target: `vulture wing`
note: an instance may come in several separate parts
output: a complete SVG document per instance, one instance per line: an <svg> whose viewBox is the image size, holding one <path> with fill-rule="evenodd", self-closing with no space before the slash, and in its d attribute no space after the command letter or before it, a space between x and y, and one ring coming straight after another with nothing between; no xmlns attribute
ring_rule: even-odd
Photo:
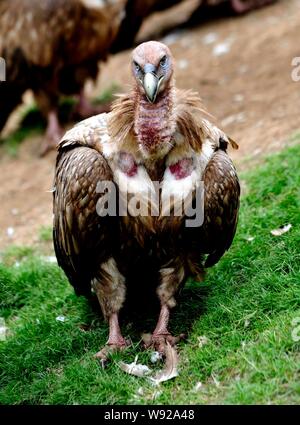
<svg viewBox="0 0 300 425"><path fill-rule="evenodd" d="M240 189L239 181L232 162L224 149L218 149L213 155L207 165L204 172L203 178L205 190L204 201L204 222L201 231L201 238L204 242L204 252L209 254L206 261L205 266L208 267L212 266L218 262L225 252L230 247L234 237L236 229L238 216Z"/></svg>
<svg viewBox="0 0 300 425"><path fill-rule="evenodd" d="M84 121L75 127L67 133L60 144L56 167L54 194L54 245L58 263L63 269L78 295L89 295L91 281L97 274L97 268L110 256L113 249L113 243L118 239L113 235L117 230L116 217L100 217L97 212L97 203L104 193L97 193L97 183L105 181L112 181L112 173L108 163L97 148L101 140L106 134L106 113Z"/></svg>

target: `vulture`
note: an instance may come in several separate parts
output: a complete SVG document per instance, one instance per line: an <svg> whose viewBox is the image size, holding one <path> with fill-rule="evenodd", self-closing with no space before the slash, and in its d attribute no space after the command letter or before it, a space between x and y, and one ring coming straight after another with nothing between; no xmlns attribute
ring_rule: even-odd
<svg viewBox="0 0 300 425"><path fill-rule="evenodd" d="M190 90L182 91L176 88L173 74L174 60L168 46L156 41L150 41L140 45L133 51L131 65L133 84L129 92L118 97L109 113L104 113L82 121L66 133L59 143L54 182L54 246L58 262L78 295L89 296L92 289L96 294L109 327L108 343L96 354L100 359L106 360L110 351L125 348L127 343L121 332L119 314L134 282L143 291L152 291L161 308L149 344L163 354L168 344L175 345L182 336L171 336L168 325L170 313L178 301L178 293L189 277L199 282L203 279L205 269L216 264L231 245L235 234L238 216L240 189L237 173L227 151L229 143L236 149L237 144L215 125L205 111L197 94Z"/></svg>
<svg viewBox="0 0 300 425"><path fill-rule="evenodd" d="M182 0L127 0L126 6L125 13L117 36L113 43L111 51L115 53L131 47L134 43L135 38L145 18L147 18L152 12L162 11L175 5L182 2Z"/></svg>
<svg viewBox="0 0 300 425"><path fill-rule="evenodd" d="M145 18L154 12L162 11L186 0L127 0L126 7L123 19L117 36L113 43L111 50L114 53L131 47L134 43L135 38ZM265 6L272 3L276 0L199 0L199 3L196 8L191 17L191 22L200 22L209 17L213 18L214 16L215 9L220 9L219 13L227 13L241 14L246 13L253 9Z"/></svg>
<svg viewBox="0 0 300 425"><path fill-rule="evenodd" d="M57 116L58 101L61 95L78 95L78 113L84 118L96 114L95 109L84 99L83 90L84 84L87 78L95 79L98 73L98 62L105 59L112 43L118 31L124 10L126 0L0 0L0 55L6 62L6 70L7 82L0 82L0 131L2 130L10 114L21 101L23 93L28 89L33 90L37 104L48 123L44 145L41 150L43 154L56 145L63 135Z"/></svg>

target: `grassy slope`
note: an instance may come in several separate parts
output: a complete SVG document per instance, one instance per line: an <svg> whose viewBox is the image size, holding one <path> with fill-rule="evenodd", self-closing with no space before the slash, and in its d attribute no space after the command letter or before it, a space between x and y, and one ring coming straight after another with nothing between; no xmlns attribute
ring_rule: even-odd
<svg viewBox="0 0 300 425"><path fill-rule="evenodd" d="M184 290L179 308L173 314L172 329L176 333L189 329L189 341L180 346L180 376L156 389L145 380L125 375L116 364L121 359L131 362L138 352L140 362L149 362L149 353L141 351L134 325L130 324L124 327L124 333L133 335L135 345L123 353L114 355L110 366L104 371L93 358L93 354L106 342L107 329L101 318L92 311L85 299L75 297L63 274L55 265L47 263L29 249L16 249L6 253L0 266L0 316L5 317L10 334L6 342L0 342L0 403L94 404L149 403L300 403L300 342L294 342L291 333L293 328L291 321L300 315L300 193L300 146L296 146L268 160L262 167L242 176L245 187L238 230L233 246L219 264L209 271L206 281L201 284L190 283ZM280 237L271 236L270 230L285 223L292 223L292 230ZM208 343L200 347L199 335L208 338ZM65 323L55 320L60 315L67 317ZM198 382L203 383L199 391L194 389ZM88 330L81 330L81 324L89 325ZM251 242L246 239L251 236L256 237Z"/></svg>

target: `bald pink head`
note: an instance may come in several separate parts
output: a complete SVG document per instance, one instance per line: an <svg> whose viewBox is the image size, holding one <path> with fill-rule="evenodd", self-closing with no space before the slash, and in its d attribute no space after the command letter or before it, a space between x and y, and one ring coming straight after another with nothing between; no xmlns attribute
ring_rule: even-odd
<svg viewBox="0 0 300 425"><path fill-rule="evenodd" d="M162 43L155 41L150 41L141 44L132 52L132 69L133 75L137 83L138 90L147 97L148 101L154 104L158 94L163 92L167 88L168 88L172 79L173 71L173 57L168 47Z"/></svg>

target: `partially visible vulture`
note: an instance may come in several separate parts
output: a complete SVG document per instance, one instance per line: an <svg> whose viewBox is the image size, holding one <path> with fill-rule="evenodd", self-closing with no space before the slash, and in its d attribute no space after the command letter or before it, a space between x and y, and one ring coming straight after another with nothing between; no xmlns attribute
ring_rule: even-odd
<svg viewBox="0 0 300 425"><path fill-rule="evenodd" d="M116 53L117 52L131 47L134 43L135 38L145 18L147 18L151 13L169 8L183 1L184 0L127 0L126 7L126 11L123 17L122 23L120 27L118 34L112 46L112 52Z"/></svg>
<svg viewBox="0 0 300 425"><path fill-rule="evenodd" d="M20 103L25 90L32 89L39 107L48 122L43 152L57 144L63 134L57 118L58 101L61 95L67 95L80 94L79 99L78 111L84 118L95 114L83 95L83 87L87 78L96 78L98 71L98 62L105 59L118 30L124 10L126 0L0 0L0 57L5 58L7 81L0 83L0 132L4 126L11 112Z"/></svg>
<svg viewBox="0 0 300 425"><path fill-rule="evenodd" d="M117 36L112 46L112 52L117 52L130 47L133 45L137 34L145 18L147 18L151 13L164 10L173 6L179 3L182 3L186 0L127 0L125 13ZM242 14L256 8L261 7L274 2L276 0L199 0L195 10L192 15L191 21L195 23L200 22L210 17L214 18L214 12L223 13L228 13Z"/></svg>
<svg viewBox="0 0 300 425"><path fill-rule="evenodd" d="M160 313L150 344L163 353L168 342L174 344L179 340L168 332L169 311L176 305L176 295L189 276L196 281L202 279L205 268L215 265L231 245L236 229L239 205L240 187L235 169L227 153L228 143L236 148L237 144L209 121L196 93L176 89L173 74L174 61L169 49L162 43L151 41L140 45L133 51L131 66L134 80L132 90L116 100L110 113L89 118L68 131L60 142L56 166L54 190L54 242L57 259L78 295L89 295L92 287L96 293L104 315L110 325L107 346L97 354L103 360L109 351L126 347L126 342L121 333L119 323L119 313L133 284L142 292L153 291L160 303Z"/></svg>

